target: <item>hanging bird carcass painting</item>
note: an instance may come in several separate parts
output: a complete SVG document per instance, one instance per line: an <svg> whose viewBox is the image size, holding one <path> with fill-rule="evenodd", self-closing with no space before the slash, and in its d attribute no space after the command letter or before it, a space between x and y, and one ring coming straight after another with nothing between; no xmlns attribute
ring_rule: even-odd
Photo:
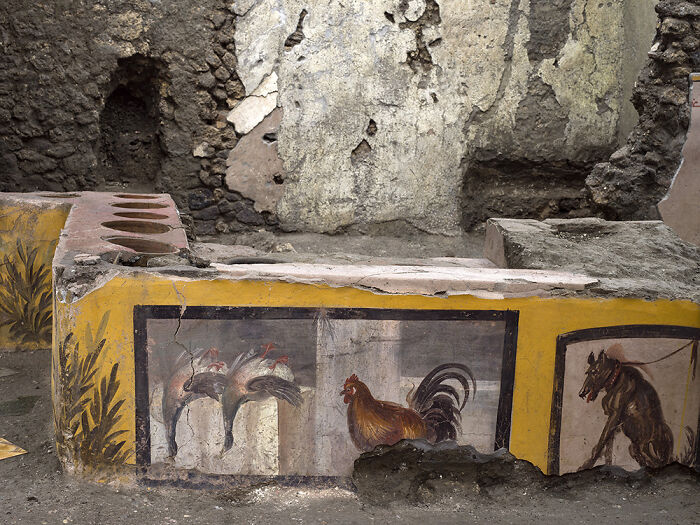
<svg viewBox="0 0 700 525"><path fill-rule="evenodd" d="M176 435L177 423L183 409L191 402L206 396L221 403L221 407L225 436L222 453L227 451L233 446L233 437L232 430L235 416L242 405L251 401L262 401L273 397L287 402L294 406L299 406L302 402L299 388L294 382L293 374L287 365L288 357L282 356L273 361L265 356L275 346L269 343L261 354L254 349L244 353L239 353L229 365L223 361L215 361L219 355L219 350L213 347L206 351L197 348L194 352L183 351L176 360L173 374L169 379L162 398L162 410L168 443L169 458L177 455L177 440Z"/></svg>
<svg viewBox="0 0 700 525"><path fill-rule="evenodd" d="M222 453L230 450L233 445L233 424L237 413L244 404L250 402L258 402L274 398L284 401L297 408L302 404L300 389L294 382L294 377L288 365L288 356L282 356L273 361L265 357L274 345L268 344L261 356L254 350L239 354L229 366L223 362L212 364L218 370L195 373L184 385L184 389L196 395L205 395L221 403L222 414L225 436Z"/></svg>
<svg viewBox="0 0 700 525"><path fill-rule="evenodd" d="M279 473L280 412L286 409L292 415L304 404L302 391L308 391L313 385L313 345L304 341L302 333L311 327L285 326L278 322L223 322L204 320L182 321L179 326L169 320L154 320L149 323L147 347L148 363L151 463L166 463L179 468L194 469L213 474L275 475ZM285 341L285 328L292 339ZM177 330L177 341L172 337Z"/></svg>

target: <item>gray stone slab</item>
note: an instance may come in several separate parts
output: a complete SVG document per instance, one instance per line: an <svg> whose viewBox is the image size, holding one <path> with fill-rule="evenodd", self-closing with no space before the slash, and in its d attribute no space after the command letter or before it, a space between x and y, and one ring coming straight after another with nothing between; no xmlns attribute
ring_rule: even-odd
<svg viewBox="0 0 700 525"><path fill-rule="evenodd" d="M683 240L661 221L641 221L615 222L592 218L567 220L551 219L543 221L512 219L490 219L487 224L485 256L500 266L512 269L534 269L581 273L598 279L598 284L587 288L587 293L623 297L685 299L700 302L700 248Z"/></svg>

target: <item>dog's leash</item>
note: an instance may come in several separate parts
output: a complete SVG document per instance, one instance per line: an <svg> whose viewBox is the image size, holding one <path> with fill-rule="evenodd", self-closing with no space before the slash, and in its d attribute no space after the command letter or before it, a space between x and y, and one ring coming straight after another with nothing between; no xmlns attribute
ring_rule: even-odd
<svg viewBox="0 0 700 525"><path fill-rule="evenodd" d="M693 340L674 351L662 357L655 360L645 362L635 361L625 361L620 363L627 365L632 365L636 366L652 364L656 363L671 357L676 354L680 352L689 346L694 345L697 350L698 340Z"/></svg>

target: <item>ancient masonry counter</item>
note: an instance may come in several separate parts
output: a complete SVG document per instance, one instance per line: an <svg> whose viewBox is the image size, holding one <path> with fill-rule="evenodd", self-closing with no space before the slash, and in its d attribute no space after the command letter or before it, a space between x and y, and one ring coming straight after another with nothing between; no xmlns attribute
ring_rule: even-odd
<svg viewBox="0 0 700 525"><path fill-rule="evenodd" d="M0 269L0 343L4 346L45 346L51 333L50 266L53 254L53 396L57 451L66 469L88 474L112 466L124 473L134 464L139 479L184 484L195 475L206 483L237 482L273 477L289 481L336 481L348 477L360 452L405 438L472 444L483 453L504 447L553 475L607 463L633 469L659 466L674 461L697 466L700 381L695 372L700 325L700 307L696 297L673 298L611 293L616 281L577 273L530 269L503 269L486 260L433 260L427 265L338 265L288 262L280 264L208 264L192 254L172 200L167 195L86 194L4 194L0 198L3 265ZM491 224L487 251L494 262L506 265L512 252L505 222ZM648 408L637 416L627 409L634 403Z"/></svg>

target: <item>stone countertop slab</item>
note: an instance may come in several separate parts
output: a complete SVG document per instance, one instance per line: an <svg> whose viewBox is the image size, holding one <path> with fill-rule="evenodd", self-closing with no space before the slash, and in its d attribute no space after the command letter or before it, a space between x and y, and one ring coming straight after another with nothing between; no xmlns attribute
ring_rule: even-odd
<svg viewBox="0 0 700 525"><path fill-rule="evenodd" d="M123 254L127 256L138 254L176 253L188 247L187 239L174 202L169 195L142 195L117 193L83 192L71 211L62 233L57 255L65 253L72 253L88 255Z"/></svg>

